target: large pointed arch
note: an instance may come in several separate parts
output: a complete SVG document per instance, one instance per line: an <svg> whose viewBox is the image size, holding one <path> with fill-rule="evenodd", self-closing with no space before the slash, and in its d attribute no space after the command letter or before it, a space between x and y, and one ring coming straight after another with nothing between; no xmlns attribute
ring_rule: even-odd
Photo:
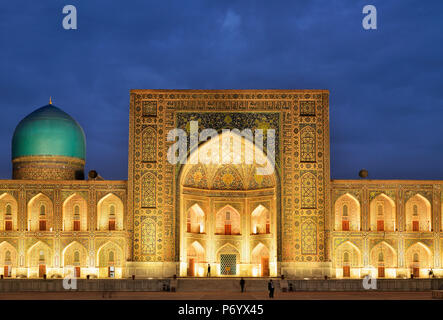
<svg viewBox="0 0 443 320"><path fill-rule="evenodd" d="M190 152L187 158L186 164L181 169L179 182L181 186L186 185L188 173L193 170L194 166L202 164L202 158L209 159L209 163L205 165L207 168L206 172L210 179L209 188L213 185L212 179L222 166L226 165L235 167L240 164L248 164L253 166L257 169L256 172L261 175L270 177L272 180L272 186L276 186L276 173L275 160L265 154L263 150L255 146L253 142L234 131L229 131L221 133L202 143L195 149ZM243 174L243 169L239 173L241 180L241 184L242 188L246 188L250 185L247 178ZM234 152L233 148L238 146L242 149L241 153ZM231 183L224 182L230 190ZM229 147L223 147L224 145Z"/></svg>
<svg viewBox="0 0 443 320"><path fill-rule="evenodd" d="M276 236L281 230L281 208L278 202L281 187L278 168L270 170L268 165L273 162L261 148L255 146L254 142L242 136L243 132L226 131L219 133L213 131L214 135L209 140L202 143L188 153L186 158L186 162L178 165L178 174L175 180L177 196L176 209L176 222L178 238L176 258L181 262L180 275L189 275L189 264L187 250L194 240L200 240L206 245L208 264L216 264L218 269L220 261L218 250L220 243L230 242L235 243L240 248L248 247L253 227L252 218L252 212L260 201L269 213L269 224L264 224L263 233L267 233L266 225L269 225L269 238L266 242L270 249L270 257L275 257L281 254L281 237ZM206 220L203 233L188 232L189 207L197 202L203 205ZM214 155L218 154L220 160L229 158L229 150L233 150L234 142L241 146L242 153L233 153L231 160L235 159L234 163L224 162L206 164L199 161L199 154ZM236 252L237 264L244 264L248 263L251 251L243 253L248 257L244 262L239 260L240 253ZM246 150L252 153L254 161L250 164L246 163ZM250 275L250 267L241 269L244 276ZM227 141L231 144L230 148L223 149L222 144ZM224 211L231 212L222 219ZM256 237L258 241L262 236L260 231ZM217 148L217 152L212 153L212 148ZM208 156L210 163L213 158ZM270 266L274 268L273 261ZM265 169L261 171L256 169Z"/></svg>

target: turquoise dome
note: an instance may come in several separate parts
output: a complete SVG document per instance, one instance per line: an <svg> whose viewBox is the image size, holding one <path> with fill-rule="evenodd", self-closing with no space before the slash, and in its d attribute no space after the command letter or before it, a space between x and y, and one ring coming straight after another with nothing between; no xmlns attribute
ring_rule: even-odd
<svg viewBox="0 0 443 320"><path fill-rule="evenodd" d="M36 110L24 118L17 126L14 132L12 143L12 159L24 156L62 156L79 158L85 160L86 150L86 144L84 131L77 121L65 112L54 105L50 104Z"/></svg>

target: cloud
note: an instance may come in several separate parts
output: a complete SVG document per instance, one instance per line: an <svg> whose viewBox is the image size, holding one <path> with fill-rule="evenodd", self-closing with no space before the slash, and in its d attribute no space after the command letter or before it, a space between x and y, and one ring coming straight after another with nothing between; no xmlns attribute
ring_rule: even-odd
<svg viewBox="0 0 443 320"><path fill-rule="evenodd" d="M241 23L241 19L240 15L231 10L228 10L224 18L221 26L223 30L227 31L232 32L236 31L239 27Z"/></svg>

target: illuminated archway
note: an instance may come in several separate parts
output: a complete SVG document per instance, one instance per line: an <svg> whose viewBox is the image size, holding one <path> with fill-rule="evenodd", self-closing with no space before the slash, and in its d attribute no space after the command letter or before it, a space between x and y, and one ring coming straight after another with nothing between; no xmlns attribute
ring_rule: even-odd
<svg viewBox="0 0 443 320"><path fill-rule="evenodd" d="M198 233L204 233L205 231L205 214L201 207L196 203L187 211L187 232Z"/></svg>
<svg viewBox="0 0 443 320"><path fill-rule="evenodd" d="M269 259L269 251L267 247L262 243L260 243L252 250L251 257L251 261L253 265L253 274L254 276L258 275L261 276L266 277L270 275Z"/></svg>
<svg viewBox="0 0 443 320"><path fill-rule="evenodd" d="M124 208L123 203L120 198L113 194L109 193L98 201L97 208L97 229L110 231L115 230L123 230L123 212Z"/></svg>
<svg viewBox="0 0 443 320"><path fill-rule="evenodd" d="M87 231L87 203L85 199L81 195L74 193L65 200L63 204L63 231Z"/></svg>
<svg viewBox="0 0 443 320"><path fill-rule="evenodd" d="M266 234L270 233L270 215L269 210L262 205L260 204L252 211L251 216L251 229L253 234Z"/></svg>
<svg viewBox="0 0 443 320"><path fill-rule="evenodd" d="M205 250L201 244L197 241L195 241L191 244L190 244L187 251L188 267L187 275L190 276L202 276L204 275L205 267Z"/></svg>
<svg viewBox="0 0 443 320"><path fill-rule="evenodd" d="M278 209L277 200L278 179L276 170L270 168L271 162L260 148L255 147L253 142L233 132L223 132L213 137L191 152L186 162L181 168L178 176L180 253L180 275L184 276L198 273L200 270L191 265L197 261L188 259L197 250L189 245L196 242L204 245L206 262L205 273L207 268L207 264L211 265L212 275L233 275L234 263L236 275L253 276L252 252L258 242L262 242L268 251L266 263L270 265L270 271L264 270L265 276L269 271L271 276L277 275L277 224ZM219 243L235 243L235 253L224 252L229 246L221 250ZM241 146L241 152L233 152L233 146ZM240 261L239 252L244 252L246 259ZM253 155L253 161L249 161L248 152ZM200 162L202 156L210 162ZM218 156L219 162L214 161Z"/></svg>
<svg viewBox="0 0 443 320"><path fill-rule="evenodd" d="M49 197L41 193L39 193L30 200L28 204L28 230L33 231L53 231L53 202L49 198Z"/></svg>
<svg viewBox="0 0 443 320"><path fill-rule="evenodd" d="M99 278L121 278L122 274L122 267L124 260L124 254L122 249L115 243L111 241L108 241L101 246L98 250L96 259L99 270Z"/></svg>
<svg viewBox="0 0 443 320"><path fill-rule="evenodd" d="M433 256L431 251L428 246L421 242L416 242L416 243L407 248L405 256L406 258L406 266L414 277L422 277L426 276L430 268L433 267L432 258Z"/></svg>
<svg viewBox="0 0 443 320"><path fill-rule="evenodd" d="M378 278L395 277L395 269L397 266L397 254L395 249L391 245L384 241L382 241L373 247L370 252L370 264L375 274Z"/></svg>
<svg viewBox="0 0 443 320"><path fill-rule="evenodd" d="M345 241L338 246L335 250L335 261L336 273L337 277L341 278L342 277L346 278L351 277L359 277L358 271L362 264L361 259L361 251L355 244L350 241Z"/></svg>
<svg viewBox="0 0 443 320"><path fill-rule="evenodd" d="M17 266L17 260L18 254L16 248L6 241L4 241L0 243L0 272L4 272L2 273L4 277L10 277L15 273L15 269Z"/></svg>
<svg viewBox="0 0 443 320"><path fill-rule="evenodd" d="M0 231L13 231L17 230L17 215L18 205L16 200L11 194L7 193L3 193L0 197Z"/></svg>
<svg viewBox="0 0 443 320"><path fill-rule="evenodd" d="M360 231L360 218L361 214L360 205L359 201L352 195L347 193L338 198L335 203L335 230L340 231Z"/></svg>
<svg viewBox="0 0 443 320"><path fill-rule="evenodd" d="M370 231L396 231L396 208L395 203L390 197L383 193L381 193L372 200L370 204Z"/></svg>
<svg viewBox="0 0 443 320"><path fill-rule="evenodd" d="M405 206L406 224L406 231L413 231L430 232L432 227L431 212L431 206L430 202L426 198L419 194L416 194L407 201Z"/></svg>

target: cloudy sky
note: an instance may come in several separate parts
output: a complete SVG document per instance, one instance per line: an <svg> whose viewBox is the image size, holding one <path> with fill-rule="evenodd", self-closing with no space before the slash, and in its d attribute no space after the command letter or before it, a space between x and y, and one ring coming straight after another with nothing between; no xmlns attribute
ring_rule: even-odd
<svg viewBox="0 0 443 320"><path fill-rule="evenodd" d="M221 0L181 1L136 1L15 0L0 2L0 178L10 179L11 175L11 139L16 124L25 116L37 108L47 104L49 96L53 96L53 103L72 115L84 128L87 138L87 170L95 169L108 179L127 179L129 92L131 88L202 89L330 89L331 151L331 172L334 179L357 178L359 169L366 168L373 179L443 179L443 1L359 1L355 0L327 1L306 0L272 1ZM367 4L376 5L378 15L378 29L367 31L362 28L362 8ZM69 4L77 6L78 30L64 30L62 8Z"/></svg>

